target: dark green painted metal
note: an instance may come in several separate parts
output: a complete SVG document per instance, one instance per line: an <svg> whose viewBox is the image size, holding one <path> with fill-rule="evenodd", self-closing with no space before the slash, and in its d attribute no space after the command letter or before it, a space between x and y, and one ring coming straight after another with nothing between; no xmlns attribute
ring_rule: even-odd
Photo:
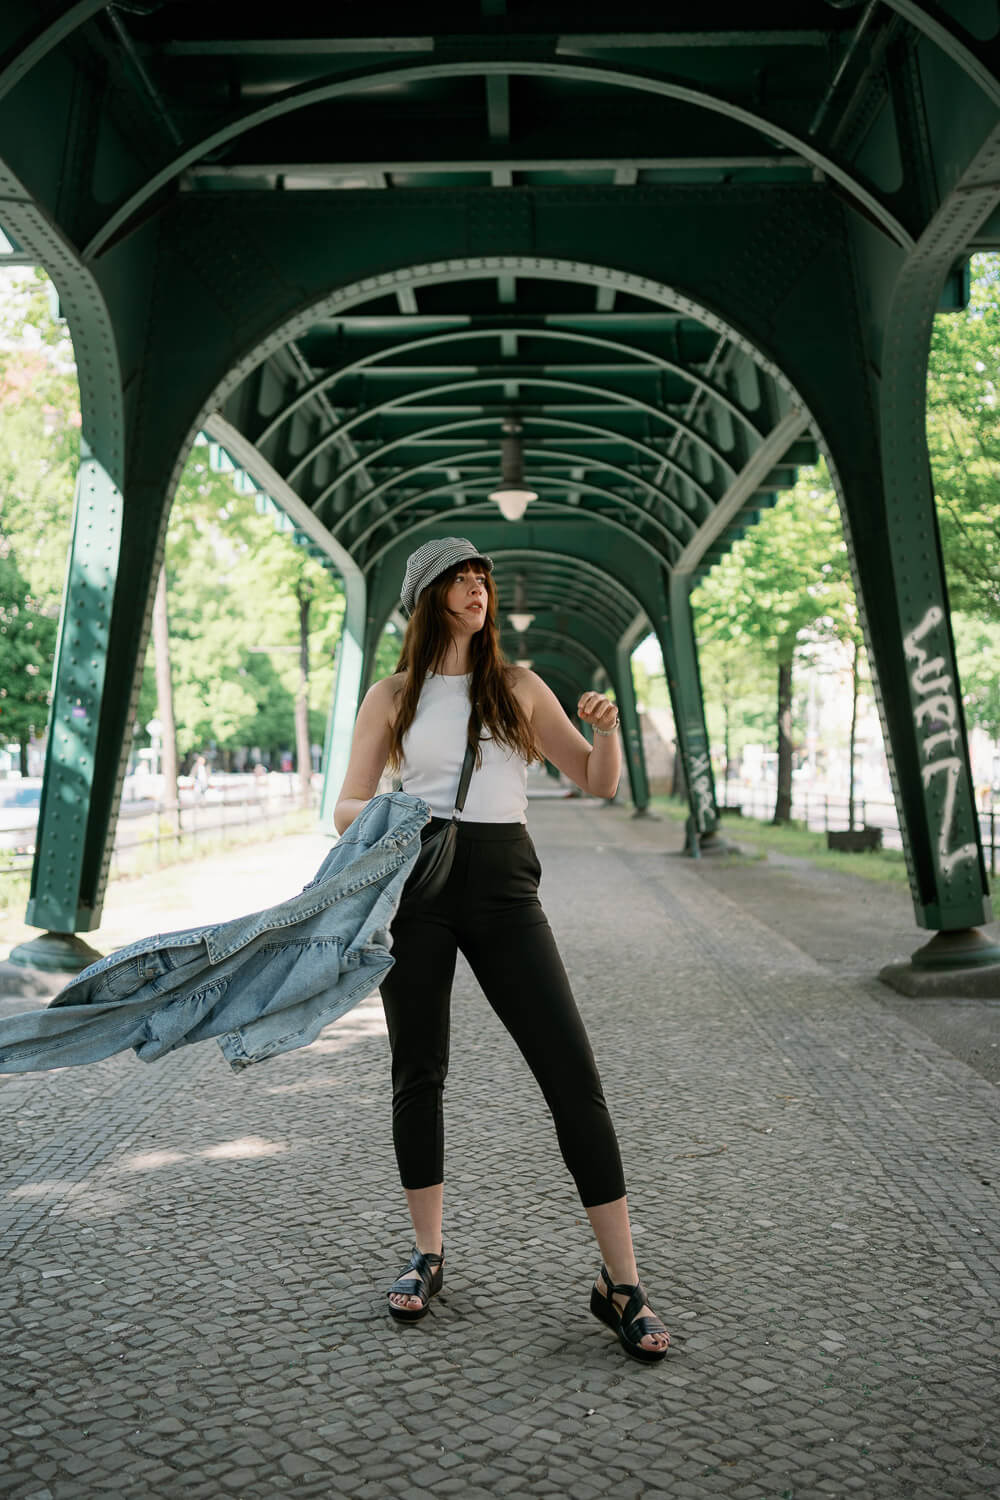
<svg viewBox="0 0 1000 1500"><path fill-rule="evenodd" d="M878 537L867 534L873 499L841 476L844 505L853 531L864 535L865 545L852 550L872 653L891 670L881 672L883 709L893 726L891 763L897 798L904 809L907 853L918 913L926 926L970 926L989 919L991 909L969 766L967 741L936 520L923 414L930 329L942 282L956 254L999 198L1000 124L965 172L959 205L933 220L898 278L888 311L881 400L882 474L884 527Z"/></svg>
<svg viewBox="0 0 1000 1500"><path fill-rule="evenodd" d="M483 440L478 449L496 464L504 412L416 429L403 436L371 448L340 472L313 502L312 508L335 519L337 532L346 527L360 509L371 504L382 490L398 483L400 476L394 475L381 488L376 486L345 510L337 512L330 503L338 490L349 483L358 473L384 461L389 453L431 438L473 429L488 424L493 428L491 447ZM622 445L642 454L652 463L675 471L688 483L689 479L680 465L635 439L594 423L585 423L543 415L526 414L521 418L526 437L536 422L566 430L601 436L612 446ZM605 467L644 487L673 513L688 534L694 529L691 519L669 494L648 482L637 472L598 462L598 467ZM708 512L714 508L712 497L699 488ZM441 457L437 462L442 467L455 467L455 458ZM574 453L572 462L594 462ZM405 473L421 472L419 466Z"/></svg>
<svg viewBox="0 0 1000 1500"><path fill-rule="evenodd" d="M655 422L666 424L675 431L680 431L704 449L710 458L731 473L729 462L707 439L652 404L623 394L611 388L553 377L534 377L502 375L448 382L384 401L372 404L322 437L309 451L296 461L286 477L292 485L328 446L376 418L413 401L456 392L467 393L473 390L493 387L511 378L518 385L602 397L614 406L623 405L642 413ZM312 503L319 508L335 488L334 484L318 494ZM710 507L714 498L687 475L688 482L696 485Z"/></svg>
<svg viewBox="0 0 1000 1500"><path fill-rule="evenodd" d="M363 544L373 525L359 531L350 525L362 511L373 508L382 495L391 489L400 489L409 479L435 470L468 468L470 455L459 451L396 471L380 484L376 485L355 503L329 522L331 534L340 539L350 538L352 548ZM539 459L564 457L571 464L610 470L647 493L653 501L659 502L675 520L681 535L651 516L662 533L666 550L682 544L696 529L694 523L671 496L650 483L640 474L580 453L561 454L525 445L525 458ZM495 488L499 480L498 460L499 434L496 448L490 459L494 473L484 476L483 482ZM647 516L651 513L626 497L604 489L609 496L624 505L643 510ZM439 487L451 491L460 485L468 486L468 481L460 479ZM596 493L602 492L602 487L591 482L590 487ZM708 505L709 514L714 507Z"/></svg>
<svg viewBox="0 0 1000 1500"><path fill-rule="evenodd" d="M0 190L4 198L3 221L17 236L19 244L48 266L58 280L63 311L91 353L79 372L82 417L81 455L76 487L72 552L59 634L43 789L27 918L29 924L67 935L97 925L106 862L95 879L85 862L88 815L95 787L108 782L107 770L98 755L100 717L105 690L112 604L119 567L122 529L123 418L118 365L109 311L95 278L83 267L53 225L39 215L24 185L5 169L0 169Z"/></svg>
<svg viewBox="0 0 1000 1500"><path fill-rule="evenodd" d="M822 444L838 484L892 754L918 921L954 931L988 912L922 431L922 373L931 318L947 276L973 249L1000 239L994 48L971 37L949 7L891 0L856 15L804 0L802 27L817 43L792 38L776 5L755 13L754 29L643 35L616 16L619 32L574 42L572 7L464 37L436 34L434 5L416 5L407 64L343 50L337 36L288 50L285 17L267 18L275 52L209 35L207 9L168 4L146 14L81 5L47 11L13 0L0 19L0 159L6 163L0 224L54 273L71 319L85 391L84 435L108 479L105 581L115 587L104 658L93 572L79 526L57 670L54 726L76 707L77 626L97 642L92 744L54 734L33 900L60 922L92 926L100 899L169 497L188 444L206 426L348 580L349 616L331 719L324 815L327 827L358 701L409 550L437 531L462 531L496 557L498 583L509 597L519 571L538 626L522 641L568 706L591 681L616 685L636 804L647 795L625 671L635 641L651 627L663 646L689 783L696 787L707 740L686 592ZM282 146L308 138L311 169L324 148L359 131L307 129L309 104L367 123L373 162L420 158L437 169L423 184L369 173L370 188L250 190L214 173L282 160ZM495 420L509 405L523 415L538 501L521 524L504 523L481 495L496 467ZM236 106L206 87L196 59L223 55L235 96L247 82L267 101ZM424 150L413 101L427 98L440 135L462 140L463 163ZM630 149L615 109L624 102L639 138L682 137L688 161ZM519 159L576 165L547 186L535 174L512 183ZM692 801L698 827L710 835L715 813L710 772ZM758 180L721 181L713 163L755 158ZM58 785L72 785L82 844L59 818ZM462 80L475 80L483 128L467 124ZM545 360L543 338L580 356L577 366ZM373 125L373 88L386 82L396 91ZM574 88L573 157L561 89ZM408 150L383 152L397 117ZM114 536L114 488L123 494L120 549ZM778 150L795 157L765 181ZM454 350L469 346L475 358L455 369ZM461 175L479 160L486 187Z"/></svg>
<svg viewBox="0 0 1000 1500"><path fill-rule="evenodd" d="M632 801L637 813L646 812L649 804L649 784L631 664L631 649L620 644L616 646L614 667L612 677L621 725L621 736Z"/></svg>
<svg viewBox="0 0 1000 1500"><path fill-rule="evenodd" d="M681 575L670 578L665 617L661 616L658 631L673 709L678 740L684 759L685 776L693 824L700 839L716 833L719 820L690 602L688 579Z"/></svg>
<svg viewBox="0 0 1000 1500"><path fill-rule="evenodd" d="M644 545L655 548L668 560L680 552L681 542L650 510L618 492L589 480L570 480L532 466L525 474L527 483L541 486L549 491L568 487L583 494L601 496L625 513L627 518L640 518L659 534L656 541L643 538ZM395 524L401 514L435 494L449 493L457 487L452 481L444 485L398 501L392 511L391 524ZM468 471L467 477L458 481L467 492L484 488L491 491L497 484L497 473L482 476L480 471ZM363 549L371 537L388 518L382 517L352 538L352 546ZM438 461L400 472L400 480L405 480L428 470L441 467ZM461 475L464 465L462 457L455 454L447 464ZM536 459L546 456L531 448L525 448L525 459ZM622 520L605 516L606 524L623 525ZM364 554L367 562L378 556L377 552ZM551 507L555 504L550 494L543 503ZM577 455L577 464L586 464L586 458Z"/></svg>
<svg viewBox="0 0 1000 1500"><path fill-rule="evenodd" d="M87 244L83 254L90 260L100 255L157 194L190 165L259 126L286 114L355 93L359 84L374 88L390 84L398 86L473 74L486 78L513 75L532 78L551 78L623 88L688 103L754 129L798 153L834 181L900 246L909 250L913 238L880 197L804 135L798 135L775 120L743 108L726 99L636 70L607 67L599 64L547 62L509 57L493 63L477 55L462 60L413 66L405 64L355 72L348 77L338 76L321 84L289 89L276 99L201 137L171 158L119 202Z"/></svg>
<svg viewBox="0 0 1000 1500"><path fill-rule="evenodd" d="M419 339L404 339L349 363L337 370L326 374L296 394L266 425L254 439L262 446L301 408L321 393L330 394L338 381L366 370L386 358L412 355L418 351L464 341L503 336L541 338L573 343L607 352L627 353L639 368L645 364L677 375L726 409L755 436L760 435L750 414L742 409L729 393L676 361L666 359L648 350L618 340L516 321L502 329L482 325L438 334ZM405 328L405 319L399 319L400 332Z"/></svg>

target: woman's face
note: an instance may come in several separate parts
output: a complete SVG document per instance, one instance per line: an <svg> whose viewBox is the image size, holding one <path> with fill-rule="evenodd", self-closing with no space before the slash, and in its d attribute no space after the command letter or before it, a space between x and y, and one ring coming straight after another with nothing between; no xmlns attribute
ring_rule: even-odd
<svg viewBox="0 0 1000 1500"><path fill-rule="evenodd" d="M474 634L482 628L487 616L488 594L485 576L483 569L470 565L461 567L451 583L445 597L445 604L450 615L453 628L465 633Z"/></svg>

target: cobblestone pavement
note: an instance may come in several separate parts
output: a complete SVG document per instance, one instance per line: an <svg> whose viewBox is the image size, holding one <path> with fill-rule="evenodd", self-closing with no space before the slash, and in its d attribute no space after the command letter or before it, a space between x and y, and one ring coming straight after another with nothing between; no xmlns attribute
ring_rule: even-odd
<svg viewBox="0 0 1000 1500"><path fill-rule="evenodd" d="M448 1093L447 1287L423 1323L403 1329L384 1315L384 1291L411 1244L389 1142L386 1040L377 1001L368 1001L309 1047L235 1076L211 1041L147 1067L128 1054L90 1067L0 1079L2 1283L0 1287L0 1495L25 1500L107 1497L405 1497L730 1497L734 1500L983 1496L997 1488L997 1092L986 1080L876 998L870 981L794 942L719 877L676 855L676 825L630 821L627 811L562 801L532 806L531 825L546 868L542 892L593 1037L627 1162L641 1269L675 1342L662 1365L634 1365L586 1308L597 1259L533 1082L463 967L456 986L453 1067ZM118 939L265 904L308 878L326 845L306 836L216 859L188 875L186 892L157 905L152 886L119 887Z"/></svg>

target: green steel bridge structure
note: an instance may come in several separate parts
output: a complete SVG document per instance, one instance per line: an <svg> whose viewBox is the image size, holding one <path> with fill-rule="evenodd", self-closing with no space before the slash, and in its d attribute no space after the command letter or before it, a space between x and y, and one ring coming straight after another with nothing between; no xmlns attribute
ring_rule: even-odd
<svg viewBox="0 0 1000 1500"><path fill-rule="evenodd" d="M628 659L649 631L662 646L699 847L710 848L719 830L689 598L692 586L822 452L839 495L891 764L917 921L935 933L920 962L998 960L974 930L992 916L975 809L925 436L925 379L931 323L939 308L963 305L970 254L1000 245L1000 9L995 0L761 0L695 5L545 0L288 1L278 9L176 0L7 0L0 13L0 226L11 245L5 262L43 265L54 280L76 345L82 404L82 451L28 920L67 967L100 913L171 497L193 439L205 431L253 486L269 495L344 583L346 615L330 717L322 818L329 827L357 710L409 551L434 534L463 533L492 555L506 610L517 597L534 619L522 634L504 625L510 655L530 658L566 703L594 682L612 684L620 705L632 801L643 810L649 793ZM520 521L506 521L493 501L505 421L520 425L525 480L539 494Z"/></svg>

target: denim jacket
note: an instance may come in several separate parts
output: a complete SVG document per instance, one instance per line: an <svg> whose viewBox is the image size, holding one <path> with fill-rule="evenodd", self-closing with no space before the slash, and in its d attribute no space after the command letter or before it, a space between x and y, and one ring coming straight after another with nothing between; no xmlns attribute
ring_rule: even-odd
<svg viewBox="0 0 1000 1500"><path fill-rule="evenodd" d="M131 1046L143 1061L153 1061L181 1046L215 1036L234 1071L311 1042L322 1028L374 991L392 966L388 928L431 812L424 801L396 791L374 797L325 858L314 879L296 897L264 911L227 922L144 938L87 967L43 1009L0 1019L0 1072L12 1073L94 1062Z"/></svg>

